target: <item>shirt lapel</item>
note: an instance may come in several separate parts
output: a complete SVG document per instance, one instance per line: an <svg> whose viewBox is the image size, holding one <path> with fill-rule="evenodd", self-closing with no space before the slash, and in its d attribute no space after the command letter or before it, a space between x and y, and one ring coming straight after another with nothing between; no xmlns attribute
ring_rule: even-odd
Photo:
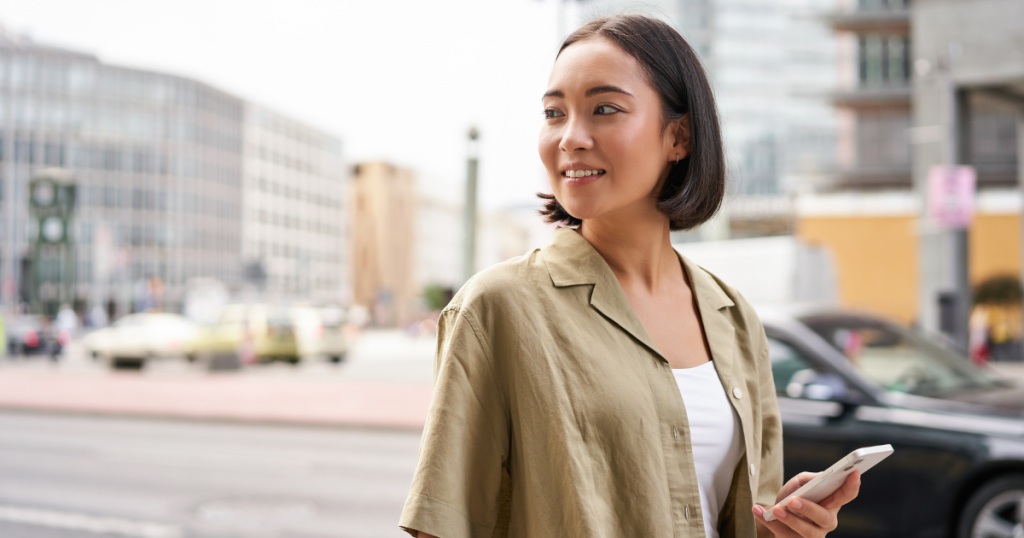
<svg viewBox="0 0 1024 538"><path fill-rule="evenodd" d="M544 261L556 287L583 285L593 285L590 301L591 306L658 356L664 359L637 317L622 289L610 268L594 247L574 230L570 228L559 227L554 232L551 243L542 250Z"/></svg>

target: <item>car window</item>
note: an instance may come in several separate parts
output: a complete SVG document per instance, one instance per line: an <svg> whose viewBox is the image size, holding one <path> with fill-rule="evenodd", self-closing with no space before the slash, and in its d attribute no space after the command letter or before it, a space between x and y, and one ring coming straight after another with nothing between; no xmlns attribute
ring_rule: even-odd
<svg viewBox="0 0 1024 538"><path fill-rule="evenodd" d="M145 323L143 319L139 314L134 314L125 316L116 322L115 321L114 326L119 327L136 327L141 326Z"/></svg>
<svg viewBox="0 0 1024 538"><path fill-rule="evenodd" d="M994 380L973 366L965 357L961 357L954 351L936 342L931 342L911 331L877 320L852 318L820 319L805 323L846 357L849 362L867 377L888 390L919 395L946 394L971 390L979 390L995 386Z"/></svg>
<svg viewBox="0 0 1024 538"><path fill-rule="evenodd" d="M787 397L820 400L842 400L848 393L846 384L838 375L820 370L798 350L790 344L775 338L768 338L769 351L777 394Z"/></svg>

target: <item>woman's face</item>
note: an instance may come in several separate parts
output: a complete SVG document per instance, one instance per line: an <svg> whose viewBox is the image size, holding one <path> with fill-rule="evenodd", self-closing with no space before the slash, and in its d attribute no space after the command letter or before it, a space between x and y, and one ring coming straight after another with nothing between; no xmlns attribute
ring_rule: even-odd
<svg viewBox="0 0 1024 538"><path fill-rule="evenodd" d="M539 141L539 153L547 171L552 192L569 215L585 220L643 211L654 211L658 191L678 153L680 158L687 156L678 135L679 121L672 122L669 129L664 129L661 96L649 85L639 62L608 39L598 37L577 42L564 49L555 63L543 101L545 118Z"/></svg>

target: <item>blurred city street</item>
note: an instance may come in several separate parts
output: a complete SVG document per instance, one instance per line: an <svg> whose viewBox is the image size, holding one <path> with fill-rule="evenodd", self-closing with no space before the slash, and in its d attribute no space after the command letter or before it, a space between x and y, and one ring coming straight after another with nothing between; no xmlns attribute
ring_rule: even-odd
<svg viewBox="0 0 1024 538"><path fill-rule="evenodd" d="M361 429L290 427L91 417L11 412L0 413L0 536L26 538L64 538L104 535L144 538L228 537L359 538L403 536L396 523L411 480L419 439L418 431L380 431Z"/></svg>
<svg viewBox="0 0 1024 538"><path fill-rule="evenodd" d="M874 470L831 538L1024 538L1024 46L1024 0L828 0L741 2L726 0L586 0L318 2L0 1L0 538L362 538L406 536L398 527L432 398L437 334L471 327L489 354L490 382L453 347L474 395L505 395L508 454L529 454L530 424L556 414L511 394L565 394L581 439L604 446L630 434L616 414L653 395L644 384L599 398L599 361L573 347L574 317L533 311L525 297L549 280L519 277L551 263L550 244L575 227L608 265L590 292L554 271L549 282L567 294L591 294L578 315L602 315L666 357L685 353L702 329L711 360L756 352L746 302L760 320L780 411L783 475L822 470L858 448L891 444L892 456ZM637 249L622 257L602 247L605 230L630 249L650 239L630 222L646 180L663 241L722 284L738 347L724 349L706 326L706 298L688 270L681 285L672 255L632 276L631 258L669 249ZM763 383L730 388L740 370L719 378L742 423L747 451L756 450L747 419L772 389ZM674 162L645 152L643 100L662 113L662 139L679 125ZM534 330L555 360L538 376L502 373L538 360L514 339L496 338L498 329ZM618 67L563 78L564 64L594 39L619 45L602 52ZM516 307L500 317L483 308L480 327L441 319L449 305L470 310L477 296ZM691 454L706 433L687 417L679 436ZM471 525L501 533L495 521L450 503ZM598 299L610 289L627 320L606 314ZM764 485L770 465L749 460L751 483ZM696 312L663 294L686 288ZM514 458L501 462L513 484L521 484ZM590 410L575 395L585 393L609 409ZM683 317L656 317L639 299ZM674 284L655 273L671 265ZM612 468L602 456L591 474ZM733 360L746 376L754 362Z"/></svg>
<svg viewBox="0 0 1024 538"><path fill-rule="evenodd" d="M324 361L254 366L235 371L209 373L183 359L152 363L139 372L114 371L84 355L74 344L55 363L44 357L4 359L0 365L0 440L0 537L57 538L104 535L152 538L245 536L250 537L358 537L401 536L396 523L411 479L422 424L429 401L434 338L410 337L399 331L369 331L363 335L340 366Z"/></svg>
<svg viewBox="0 0 1024 538"><path fill-rule="evenodd" d="M143 371L114 371L85 355L77 345L70 345L56 362L44 357L6 359L0 363L0 407L11 409L42 409L74 412L272 422L368 426L394 428L421 428L429 402L434 338L410 337L399 331L370 331L362 336L341 365L314 359L291 365L279 363L253 366L235 371L210 373L182 358L150 362Z"/></svg>

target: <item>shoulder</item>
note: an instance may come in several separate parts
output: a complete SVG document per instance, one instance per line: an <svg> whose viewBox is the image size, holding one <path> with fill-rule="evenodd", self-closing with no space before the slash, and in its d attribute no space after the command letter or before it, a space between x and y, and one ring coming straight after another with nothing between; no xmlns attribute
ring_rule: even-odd
<svg viewBox="0 0 1024 538"><path fill-rule="evenodd" d="M470 318L485 330L516 312L522 313L539 300L545 289L551 287L550 279L539 253L541 249L535 249L527 253L493 265L478 272L462 286L445 309L445 312L455 311L461 316L466 316Z"/></svg>
<svg viewBox="0 0 1024 538"><path fill-rule="evenodd" d="M539 257L539 248L530 252L493 265L478 272L468 280L456 294L446 309L453 309L478 313L501 306L513 296L527 292L538 283L542 281L540 277L546 277L546 271Z"/></svg>

